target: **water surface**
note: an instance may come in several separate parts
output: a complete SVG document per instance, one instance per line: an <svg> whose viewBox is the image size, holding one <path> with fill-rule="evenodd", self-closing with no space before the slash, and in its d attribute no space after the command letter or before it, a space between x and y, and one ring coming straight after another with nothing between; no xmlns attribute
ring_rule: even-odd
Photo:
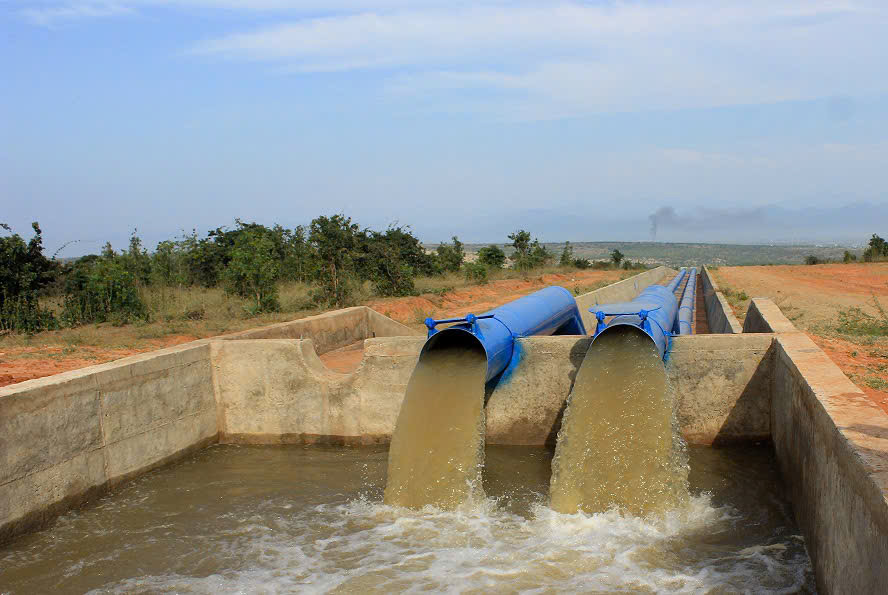
<svg viewBox="0 0 888 595"><path fill-rule="evenodd" d="M453 511L400 509L382 504L388 454L386 448L261 447L215 446L173 466L145 475L84 509L62 516L52 528L23 537L0 549L0 593L58 593L379 592L445 590L481 593L590 591L677 592L803 592L813 590L813 578L804 545L783 496L770 448L689 448L691 497L686 505L654 521L614 513L560 515L547 508L552 451L543 448L487 447L484 477L485 501Z"/></svg>

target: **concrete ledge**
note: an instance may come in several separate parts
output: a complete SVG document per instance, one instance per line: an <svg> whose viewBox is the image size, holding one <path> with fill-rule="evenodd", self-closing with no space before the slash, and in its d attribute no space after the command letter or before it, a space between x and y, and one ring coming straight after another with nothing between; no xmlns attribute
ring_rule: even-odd
<svg viewBox="0 0 888 595"><path fill-rule="evenodd" d="M209 342L203 341L122 359L114 362L0 388L0 451L3 455L0 471L0 542L42 525L70 506L77 505L118 483L182 456L194 449L215 441L217 435L216 406L211 375Z"/></svg>
<svg viewBox="0 0 888 595"><path fill-rule="evenodd" d="M803 332L776 335L772 395L772 437L781 471L789 486L795 516L804 533L808 552L812 560L819 590L826 593L883 593L888 582L888 416L867 398Z"/></svg>
<svg viewBox="0 0 888 595"><path fill-rule="evenodd" d="M720 291L717 284L706 267L703 266L701 276L701 282L703 293L703 297L711 333L722 334L739 334L743 332L742 327L734 314L727 300Z"/></svg>
<svg viewBox="0 0 888 595"><path fill-rule="evenodd" d="M215 340L295 339L311 338L319 355L370 338L396 336L415 336L421 333L380 314L366 306L356 306L295 320L220 336Z"/></svg>
<svg viewBox="0 0 888 595"><path fill-rule="evenodd" d="M750 303L744 323L743 328L743 333L774 333L797 332L798 330L794 325L782 312L779 308L772 300L765 298L753 298Z"/></svg>

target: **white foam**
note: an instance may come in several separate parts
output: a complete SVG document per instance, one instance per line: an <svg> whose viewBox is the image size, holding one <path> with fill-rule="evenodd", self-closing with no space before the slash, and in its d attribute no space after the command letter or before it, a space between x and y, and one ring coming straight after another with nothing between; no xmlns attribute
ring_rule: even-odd
<svg viewBox="0 0 888 595"><path fill-rule="evenodd" d="M161 575L127 579L94 592L181 592L185 593L376 592L464 591L509 592L622 590L681 593L706 591L713 588L752 592L790 592L804 585L807 560L795 539L743 548L698 546L699 552L690 552L700 535L715 535L730 531L739 518L733 509L713 506L706 495L692 498L685 506L660 517L647 519L625 516L614 510L598 514L559 514L537 503L528 519L508 512L491 498L479 506L446 512L427 507L421 511L396 508L361 499L338 505L319 505L269 523L260 516L248 518L242 526L218 537L238 562L230 570L206 576Z"/></svg>

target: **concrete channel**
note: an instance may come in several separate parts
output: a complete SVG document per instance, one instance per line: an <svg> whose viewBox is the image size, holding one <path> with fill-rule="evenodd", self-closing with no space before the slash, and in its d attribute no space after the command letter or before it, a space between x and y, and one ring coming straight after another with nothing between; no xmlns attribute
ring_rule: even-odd
<svg viewBox="0 0 888 595"><path fill-rule="evenodd" d="M389 442L408 381L425 336L366 307L354 307L295 321L200 341L40 379L0 388L0 543L45 525L58 515L144 473L213 443L280 444L373 444ZM871 402L805 334L798 331L771 300L754 298L742 327L705 267L697 281L706 318L695 322L712 333L675 337L666 368L676 394L680 428L688 443L713 445L771 441L814 567L818 589L824 592L885 592L888 577L888 415ZM591 338L578 336L519 338L516 354L521 363L487 394L487 443L535 446L554 442L568 394ZM595 327L589 306L628 299L674 271L659 267L576 298L587 327ZM363 357L354 373L338 373L327 368L319 356L363 340Z"/></svg>

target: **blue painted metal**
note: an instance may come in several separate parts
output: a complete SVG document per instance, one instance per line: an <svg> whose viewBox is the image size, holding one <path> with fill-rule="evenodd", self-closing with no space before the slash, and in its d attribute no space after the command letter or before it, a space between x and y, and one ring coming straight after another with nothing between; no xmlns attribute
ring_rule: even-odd
<svg viewBox="0 0 888 595"><path fill-rule="evenodd" d="M603 333L618 328L627 326L639 329L653 340L661 357L665 359L668 352L671 333L679 306L674 293L686 273L683 269L667 286L653 285L646 288L630 302L598 305L588 310L596 316L597 322L593 340ZM613 317L608 323L604 321L609 317Z"/></svg>
<svg viewBox="0 0 888 595"><path fill-rule="evenodd" d="M695 301L695 293L697 272L697 268L692 268L689 273L688 282L685 288L678 312L677 321L677 330L679 335L688 335L693 334L692 324Z"/></svg>
<svg viewBox="0 0 888 595"><path fill-rule="evenodd" d="M507 367L512 358L515 338L539 335L587 335L574 296L563 287L551 286L515 300L481 315L468 314L463 318L439 320L428 318L424 321L428 329L428 337L420 357L430 350L453 341L457 344L476 344L483 348L488 360L487 381L497 376ZM444 323L455 323L454 326L438 331L435 326Z"/></svg>

